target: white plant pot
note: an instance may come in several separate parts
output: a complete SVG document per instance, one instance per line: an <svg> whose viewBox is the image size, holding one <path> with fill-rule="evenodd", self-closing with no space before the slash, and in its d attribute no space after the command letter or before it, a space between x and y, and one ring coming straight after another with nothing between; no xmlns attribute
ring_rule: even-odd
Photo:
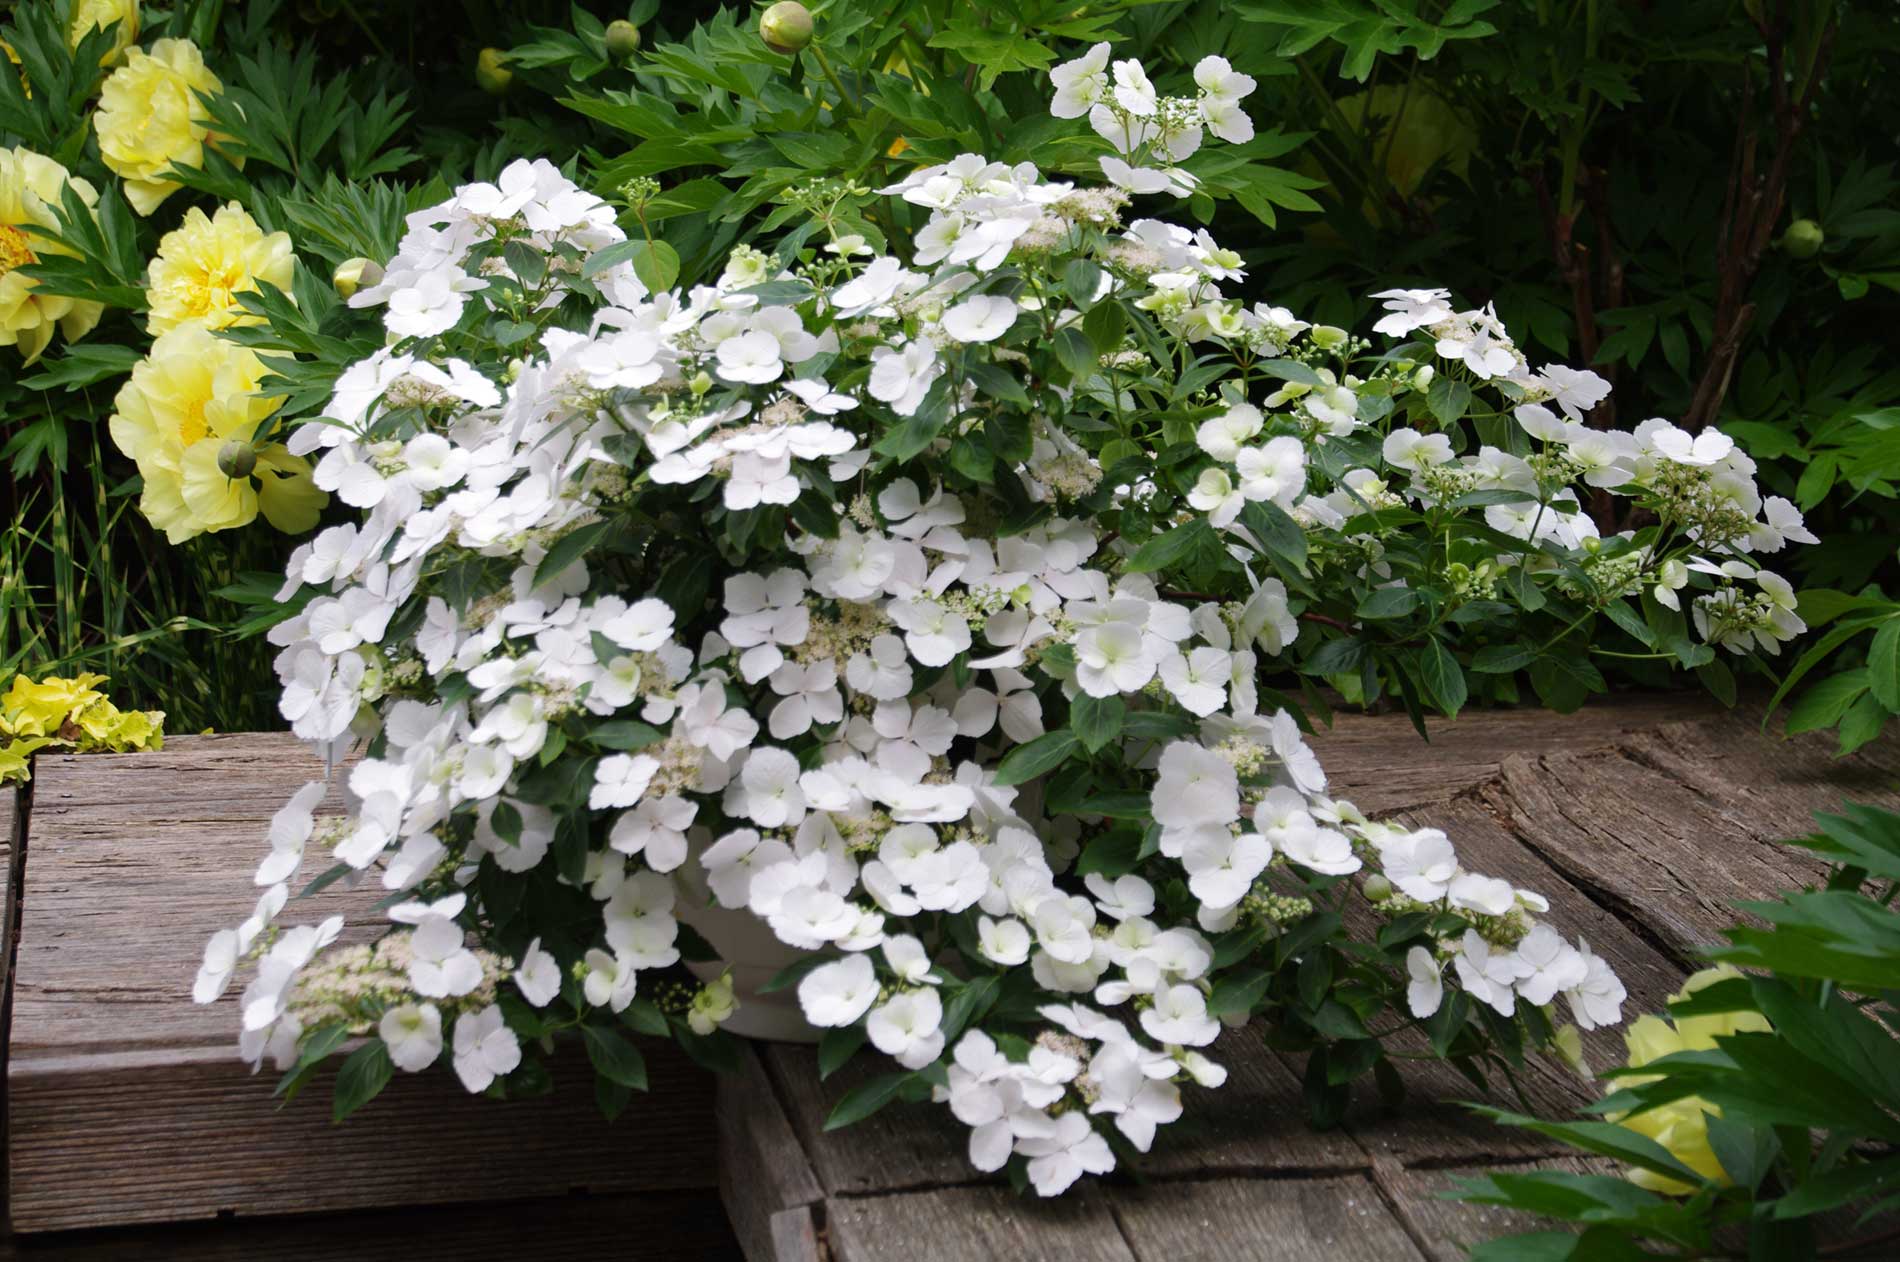
<svg viewBox="0 0 1900 1262"><path fill-rule="evenodd" d="M759 989L782 970L807 954L780 941L765 923L750 912L700 904L697 900L684 899L675 908L676 917L699 932L721 956L717 961L688 962L688 967L701 981L711 981L730 969L739 1008L722 1027L736 1034L756 1039L807 1044L818 1043L822 1032L805 1021L794 986L762 995Z"/></svg>

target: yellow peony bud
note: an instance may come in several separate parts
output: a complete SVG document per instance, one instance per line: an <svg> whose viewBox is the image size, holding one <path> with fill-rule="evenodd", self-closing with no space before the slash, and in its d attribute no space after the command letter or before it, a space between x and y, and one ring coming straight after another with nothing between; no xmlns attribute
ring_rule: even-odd
<svg viewBox="0 0 1900 1262"><path fill-rule="evenodd" d="M217 458L218 469L228 478L235 479L247 478L255 471L257 464L257 451L250 442L239 439L233 439L220 446Z"/></svg>
<svg viewBox="0 0 1900 1262"><path fill-rule="evenodd" d="M1819 252L1825 242L1825 231L1814 219L1802 218L1792 222L1786 230L1781 240L1782 249L1793 258L1806 260Z"/></svg>
<svg viewBox="0 0 1900 1262"><path fill-rule="evenodd" d="M479 51L475 75L476 82L483 92L496 96L504 95L510 90L514 77L513 72L507 68L508 53L492 47L485 47Z"/></svg>
<svg viewBox="0 0 1900 1262"><path fill-rule="evenodd" d="M68 47L74 50L91 31L112 28L113 42L98 63L102 66L110 66L118 62L126 49L136 42L140 25L140 10L137 0L76 0L68 35Z"/></svg>
<svg viewBox="0 0 1900 1262"><path fill-rule="evenodd" d="M333 285L337 294L347 300L363 286L373 286L380 283L383 277L383 267L368 259L360 256L348 259L338 266L333 274Z"/></svg>
<svg viewBox="0 0 1900 1262"><path fill-rule="evenodd" d="M618 19L608 25L605 32L605 42L608 53L616 59L625 59L638 50L641 44L641 37L639 29L634 23L624 19Z"/></svg>
<svg viewBox="0 0 1900 1262"><path fill-rule="evenodd" d="M804 5L793 0L782 0L767 9L761 17L759 28L761 39L771 51L784 55L793 55L805 48L812 42L814 27L812 15Z"/></svg>

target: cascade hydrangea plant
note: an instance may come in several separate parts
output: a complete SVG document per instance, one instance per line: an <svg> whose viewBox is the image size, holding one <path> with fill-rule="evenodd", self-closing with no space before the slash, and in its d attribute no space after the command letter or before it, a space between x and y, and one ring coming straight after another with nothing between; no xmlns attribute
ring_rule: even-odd
<svg viewBox="0 0 1900 1262"><path fill-rule="evenodd" d="M1529 366L1489 311L1458 311L1443 289L1387 292L1382 346L1226 296L1245 268L1206 234L1132 213L1128 188L1083 188L965 154L882 191L927 216L901 255L849 235L775 255L741 246L712 283L674 289L675 258L546 162L521 163L411 216L399 250L349 300L381 311L386 344L334 371L329 405L287 440L358 519L329 527L290 558L278 643L283 716L336 764L356 744L346 815L317 819L324 783L309 784L273 820L255 914L210 941L195 998L214 1001L243 969L241 1054L302 1079L353 1036L366 1038L339 1079L339 1114L364 1103L393 1075L448 1061L470 1092L540 1090L553 1036L580 1031L613 1114L645 1077L623 1029L671 1035L712 1061L753 994L715 964L702 927L735 915L768 930L791 962L763 990L792 989L831 1066L869 1043L899 1068L847 1094L833 1120L851 1121L900 1096L934 1095L970 1128L969 1159L1053 1194L1149 1145L1183 1110L1183 1085L1221 1086L1217 1036L1264 1014L1278 1042L1318 1057L1321 1100L1384 1065L1384 1039L1420 1026L1439 1055L1504 1064L1566 1041L1557 1005L1581 1028L1617 1022L1625 991L1605 961L1546 921L1542 897L1466 867L1443 831L1378 822L1333 796L1281 683L1297 644L1397 655L1434 698L1463 701L1463 654L1519 653L1514 636L1539 608L1647 627L1634 602L1689 609L1702 638L1742 652L1798 631L1788 590L1751 558L1803 533L1785 505L1763 504L1733 443L1653 421L1626 435L1578 423L1605 385L1588 372ZM310 851L333 864L312 884L369 880L389 890L386 924L278 923ZM1059 110L1139 113L1120 92L1146 80L1094 55L1056 70ZM1596 491L1627 496L1654 524L1601 539L1586 505ZM1229 130L1239 85L1209 65L1206 91Z"/></svg>

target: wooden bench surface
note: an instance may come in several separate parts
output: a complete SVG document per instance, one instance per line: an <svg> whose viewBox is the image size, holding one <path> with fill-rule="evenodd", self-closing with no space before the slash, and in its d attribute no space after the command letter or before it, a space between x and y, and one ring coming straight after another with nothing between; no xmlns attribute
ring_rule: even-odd
<svg viewBox="0 0 1900 1262"><path fill-rule="evenodd" d="M19 1257L397 1258L432 1240L440 1257L552 1256L617 1240L640 1256L854 1262L894 1259L1448 1258L1511 1225L1503 1215L1439 1200L1448 1172L1564 1157L1547 1141L1481 1124L1460 1106L1474 1090L1447 1066L1418 1064L1397 1115L1363 1098L1335 1132L1305 1128L1298 1059L1271 1054L1250 1031L1229 1032L1216 1050L1232 1074L1221 1092L1191 1090L1187 1117L1165 1129L1138 1182L1120 1177L1051 1203L1018 1195L967 1166L963 1130L938 1107L896 1105L843 1133L822 1131L828 1109L850 1085L882 1068L870 1054L821 1084L812 1048L757 1044L742 1074L714 1085L675 1055L648 1048L655 1091L612 1128L598 1121L585 1065L570 1065L552 1099L509 1105L466 1099L445 1074L406 1078L346 1126L330 1127L324 1083L281 1112L268 1100L273 1074L251 1078L235 1058L233 998L202 1009L188 1002L189 983L208 932L242 917L269 816L315 769L301 745L282 735L176 738L159 754L39 758L23 849L16 832L1 870L17 950L6 988L10 1219L35 1235L18 1244ZM1839 762L1820 736L1785 742L1691 697L1604 702L1567 718L1533 711L1472 713L1420 740L1403 716L1341 715L1315 742L1335 792L1371 812L1446 827L1475 866L1547 893L1557 922L1615 962L1631 991L1631 1013L1657 1007L1731 916L1727 904L1807 880L1819 867L1777 842L1848 798L1900 805L1900 742L1882 742ZM1539 1110L1568 1113L1588 1095L1568 1074L1536 1066L1522 1085ZM377 888L319 895L370 931ZM1621 1060L1619 1031L1585 1037L1596 1064ZM20 815L0 790L0 820Z"/></svg>

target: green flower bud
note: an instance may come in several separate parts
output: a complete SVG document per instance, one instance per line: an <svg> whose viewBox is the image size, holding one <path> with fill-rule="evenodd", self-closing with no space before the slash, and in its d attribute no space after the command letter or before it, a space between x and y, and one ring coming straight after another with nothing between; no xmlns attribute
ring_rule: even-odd
<svg viewBox="0 0 1900 1262"><path fill-rule="evenodd" d="M1423 391L1428 390L1436 374L1433 365L1426 364L1417 368L1411 378L1411 385L1416 390Z"/></svg>
<svg viewBox="0 0 1900 1262"><path fill-rule="evenodd" d="M1373 873L1366 878L1364 885L1364 892L1369 902L1382 903L1393 897L1394 888L1390 880L1382 874Z"/></svg>
<svg viewBox="0 0 1900 1262"><path fill-rule="evenodd" d="M1310 331L1311 340L1322 349L1334 350L1346 345L1349 335L1346 330L1334 326L1316 325Z"/></svg>
<svg viewBox="0 0 1900 1262"><path fill-rule="evenodd" d="M1810 259L1820 251L1825 241L1825 232L1817 222L1808 218L1794 220L1785 231L1780 244L1787 254L1796 259Z"/></svg>
<svg viewBox="0 0 1900 1262"><path fill-rule="evenodd" d="M616 59L625 59L640 48L641 40L639 28L629 20L618 19L608 25L605 32L605 42L608 53Z"/></svg>
<svg viewBox="0 0 1900 1262"><path fill-rule="evenodd" d="M383 277L383 267L366 258L353 257L340 264L333 274L333 286L338 295L346 299L351 297L364 285L373 286L380 283Z"/></svg>
<svg viewBox="0 0 1900 1262"><path fill-rule="evenodd" d="M1582 546L1584 551L1588 554L1593 555L1597 554L1601 549L1602 545L1600 538L1594 537L1590 537L1583 540Z"/></svg>
<svg viewBox="0 0 1900 1262"><path fill-rule="evenodd" d="M804 5L793 0L782 0L766 10L760 20L759 28L761 39L771 51L784 55L792 55L806 48L812 41L814 27L812 15Z"/></svg>
<svg viewBox="0 0 1900 1262"><path fill-rule="evenodd" d="M494 96L504 95L510 90L514 77L514 73L505 66L509 56L502 50L491 47L485 47L479 51L475 75L476 83L484 92Z"/></svg>
<svg viewBox="0 0 1900 1262"><path fill-rule="evenodd" d="M711 389L713 383L712 376L702 369L690 380L689 387L694 396L702 396Z"/></svg>
<svg viewBox="0 0 1900 1262"><path fill-rule="evenodd" d="M257 453L252 444L242 440L233 439L223 444L218 453L217 463L220 470L227 478L234 479L246 478L254 471L257 463Z"/></svg>

